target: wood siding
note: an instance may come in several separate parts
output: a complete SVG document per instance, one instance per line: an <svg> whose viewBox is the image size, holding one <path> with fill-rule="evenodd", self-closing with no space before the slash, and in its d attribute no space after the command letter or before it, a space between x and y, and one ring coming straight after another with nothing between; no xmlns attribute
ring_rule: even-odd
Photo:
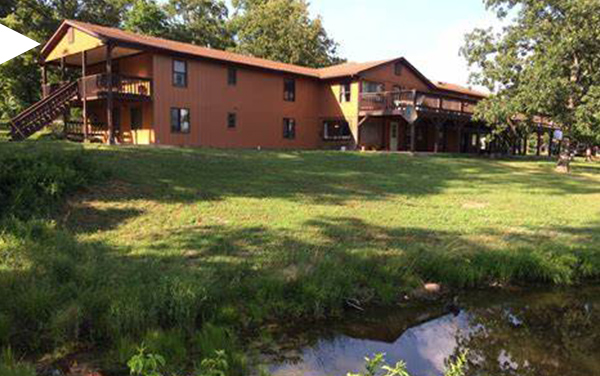
<svg viewBox="0 0 600 376"><path fill-rule="evenodd" d="M237 67L237 85L232 86L227 83L229 64L192 60L187 60L188 72L188 85L184 88L172 86L172 58L165 55L154 55L153 81L156 94L154 101L154 111L156 143L169 145L252 148L260 147L269 148L322 148L322 120L320 116L322 84L314 79L290 76L285 74ZM189 134L172 133L170 127L170 110L172 108L190 108L191 130ZM286 102L283 98L284 78L296 78L296 102ZM291 140L283 137L283 118L292 118L296 120L296 138ZM237 113L237 127L227 128L227 116L229 112Z"/></svg>
<svg viewBox="0 0 600 376"><path fill-rule="evenodd" d="M99 47L103 45L102 41L88 34L73 28L69 28L67 32L54 48L50 52L45 60L47 62L55 60L88 50L91 50ZM68 36L72 33L72 39Z"/></svg>

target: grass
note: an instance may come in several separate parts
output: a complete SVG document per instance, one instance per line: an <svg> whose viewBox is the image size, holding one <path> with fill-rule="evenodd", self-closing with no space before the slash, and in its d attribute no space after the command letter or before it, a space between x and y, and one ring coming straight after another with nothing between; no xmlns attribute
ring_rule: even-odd
<svg viewBox="0 0 600 376"><path fill-rule="evenodd" d="M67 199L67 203L49 219L5 220L0 236L0 344L25 353L53 352L58 355L92 347L111 355L109 359L125 358L135 343L146 340L159 349L163 343L174 343L172 358L199 359L212 354L215 340L232 353L230 361L243 370L246 361L236 354L244 343L235 337L270 320L283 323L298 319L315 319L342 314L347 300L364 304L391 304L426 280L460 288L485 287L491 283L516 284L538 283L569 284L600 277L600 165L575 163L573 175L556 174L553 162L540 160L489 160L451 156L417 156L344 152L242 151L168 148L83 146L59 142L35 142L0 145L0 158L34 151L58 155L85 147L85 155L101 169L110 171L110 177Z"/></svg>

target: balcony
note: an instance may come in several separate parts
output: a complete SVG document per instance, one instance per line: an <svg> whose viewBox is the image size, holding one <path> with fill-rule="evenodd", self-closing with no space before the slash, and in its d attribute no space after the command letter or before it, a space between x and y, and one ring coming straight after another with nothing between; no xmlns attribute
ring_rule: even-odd
<svg viewBox="0 0 600 376"><path fill-rule="evenodd" d="M143 100L152 100L152 80L148 78L118 75L112 74L112 91L115 99ZM98 75L87 76L79 79L79 87L81 98L85 98L89 100L99 99L107 97L109 86L108 74L96 74Z"/></svg>
<svg viewBox="0 0 600 376"><path fill-rule="evenodd" d="M433 113L458 116L472 116L477 101L475 100L424 92L403 90L403 91L364 93L360 94L359 110L361 116L377 116L406 115L408 109L414 109L418 113Z"/></svg>

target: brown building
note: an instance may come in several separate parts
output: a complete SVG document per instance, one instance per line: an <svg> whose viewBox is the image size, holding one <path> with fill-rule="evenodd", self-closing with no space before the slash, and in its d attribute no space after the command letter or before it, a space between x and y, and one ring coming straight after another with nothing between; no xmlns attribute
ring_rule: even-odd
<svg viewBox="0 0 600 376"><path fill-rule="evenodd" d="M349 63L321 69L316 69L281 63L122 31L75 21L65 21L42 49L43 89L45 98L13 120L13 139L24 139L74 107L81 108L82 120L68 122L67 132L88 139L119 143L200 146L226 148L291 148L295 149L358 148L399 151L406 150L423 151L474 152L480 150L485 127L471 121L474 105L486 95L460 86L430 81L404 58L366 63ZM62 73L63 83L50 85L47 80L47 69L55 69ZM64 83L69 74L81 78Z"/></svg>

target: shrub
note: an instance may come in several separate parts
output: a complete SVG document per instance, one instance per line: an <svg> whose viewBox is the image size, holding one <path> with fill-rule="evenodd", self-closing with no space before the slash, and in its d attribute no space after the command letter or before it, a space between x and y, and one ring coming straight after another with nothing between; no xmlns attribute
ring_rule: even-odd
<svg viewBox="0 0 600 376"><path fill-rule="evenodd" d="M84 152L69 152L51 153L47 151L29 154L0 155L0 218L10 216L22 219L27 219L38 216L48 216L66 195L87 185L102 174Z"/></svg>

